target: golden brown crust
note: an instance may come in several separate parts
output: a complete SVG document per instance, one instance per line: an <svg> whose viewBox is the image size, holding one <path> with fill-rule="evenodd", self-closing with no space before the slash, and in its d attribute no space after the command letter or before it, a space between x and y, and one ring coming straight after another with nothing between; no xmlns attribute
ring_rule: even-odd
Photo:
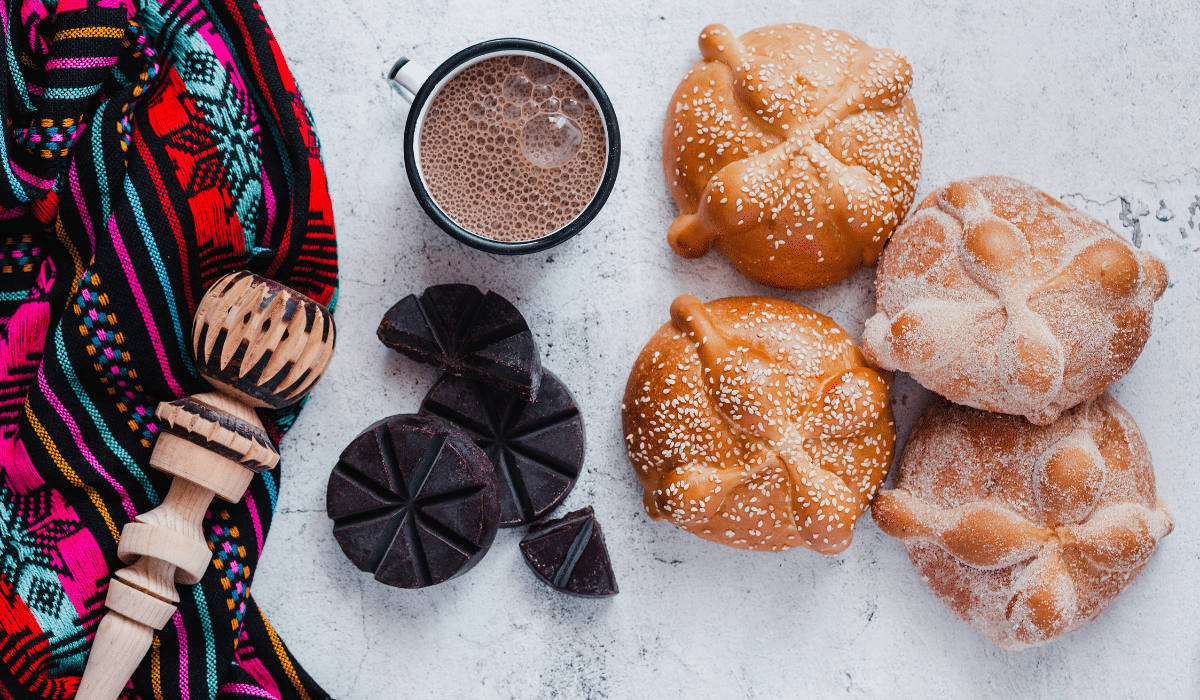
<svg viewBox="0 0 1200 700"><path fill-rule="evenodd" d="M905 58L894 51L875 49L848 33L795 24L761 28L736 37L722 25L709 25L699 36L703 60L695 65L678 87L668 108L663 135L663 168L680 214L667 233L672 248L683 257L700 257L716 246L743 274L765 285L793 289L810 289L838 282L863 265L874 265L890 234L912 204L920 168L921 141L910 91L913 73Z"/></svg>
<svg viewBox="0 0 1200 700"><path fill-rule="evenodd" d="M882 368L909 372L922 385L960 404L1022 416L1041 425L1055 420L1062 411L1097 395L1131 368L1150 334L1153 305L1167 285L1166 267L1152 255L1136 250L1103 223L1069 208L1035 188L1011 178L991 176L953 183L929 196L897 232L882 258L877 275L877 314L867 322L863 338L864 353Z"/></svg>
<svg viewBox="0 0 1200 700"><path fill-rule="evenodd" d="M644 489L644 505L653 519L667 520L709 541L751 550L784 550L801 545L829 555L849 546L854 525L887 474L894 448L894 427L888 400L891 376L869 367L849 336L830 319L798 305L765 297L725 298L705 304L684 295L671 304L671 319L648 342L631 370L621 411L628 456Z"/></svg>
<svg viewBox="0 0 1200 700"><path fill-rule="evenodd" d="M1106 393L1067 412L1049 426L1036 426L1019 417L984 412L939 400L915 425L902 456L895 488L879 493L871 512L881 531L901 539L918 574L949 608L1003 649L1014 650L1043 644L1093 621L1142 570L1158 543L1173 527L1172 517L1155 492L1153 469L1144 439L1129 414Z"/></svg>

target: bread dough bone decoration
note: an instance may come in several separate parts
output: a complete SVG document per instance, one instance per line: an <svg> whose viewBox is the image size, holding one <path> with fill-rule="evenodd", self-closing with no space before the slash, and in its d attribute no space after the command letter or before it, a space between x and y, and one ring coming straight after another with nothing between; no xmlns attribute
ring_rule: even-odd
<svg viewBox="0 0 1200 700"><path fill-rule="evenodd" d="M629 378L622 407L623 429L629 458L644 489L644 505L652 518L671 522L703 538L742 549L773 551L803 546L824 554L838 553L850 545L854 525L885 478L894 448L894 426L888 402L891 375L869 367L849 336L830 319L797 304L764 297L727 298L704 304L685 294L671 304L671 318L642 349Z"/></svg>
<svg viewBox="0 0 1200 700"><path fill-rule="evenodd" d="M668 231L670 246L681 256L697 259L716 247L746 276L769 287L811 289L841 281L863 265L874 265L890 235L913 202L920 169L921 140L910 90L913 70L899 52L873 48L848 33L795 24L766 27L736 37L725 27L714 24L704 29L698 41L704 60L694 66L678 87L668 108L663 135L663 167L671 193L681 212Z"/></svg>

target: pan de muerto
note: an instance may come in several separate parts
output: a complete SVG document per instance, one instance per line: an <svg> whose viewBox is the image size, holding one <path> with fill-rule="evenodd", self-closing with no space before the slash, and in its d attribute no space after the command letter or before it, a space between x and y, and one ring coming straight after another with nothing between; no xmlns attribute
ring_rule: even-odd
<svg viewBox="0 0 1200 700"><path fill-rule="evenodd" d="M956 182L931 194L897 231L882 258L877 275L877 314L867 321L863 337L864 353L883 369L908 371L921 385L957 403L997 412L1022 415L1038 425L1052 422L1063 411L1097 395L1131 368L1150 335L1153 305L1167 287L1166 267L1151 254L1136 250L1103 223L1070 208L1033 187L1011 178L992 176Z"/></svg>
<svg viewBox="0 0 1200 700"><path fill-rule="evenodd" d="M903 56L891 50L875 49L848 33L796 24L761 28L736 37L722 25L709 25L699 36L702 61L694 66L678 87L668 107L663 134L663 165L668 185L681 213L671 226L667 238L677 254L690 258L702 257L715 246L745 275L761 284L788 289L811 289L840 281L864 265L874 265L891 233L913 202L920 169L921 139L910 91L913 70Z"/></svg>
<svg viewBox="0 0 1200 700"><path fill-rule="evenodd" d="M901 459L895 489L883 491L875 500L871 514L882 531L902 541L918 574L945 605L1003 649L1014 650L1042 644L1090 623L1140 574L1160 539L1172 531L1172 517L1156 494L1154 474L1146 443L1130 415L1106 393L1067 412L1049 426L1036 426L1019 417L985 412L940 400L916 423Z"/></svg>
<svg viewBox="0 0 1200 700"><path fill-rule="evenodd" d="M640 354L628 380L622 413L627 453L644 490L644 504L651 518L669 521L705 539L749 550L786 550L800 545L828 555L840 552L850 545L853 527L886 475L894 449L894 427L888 399L891 376L869 367L849 336L832 320L796 304L763 297L726 298L703 304L691 296L680 296L671 306L671 321L658 330Z"/></svg>

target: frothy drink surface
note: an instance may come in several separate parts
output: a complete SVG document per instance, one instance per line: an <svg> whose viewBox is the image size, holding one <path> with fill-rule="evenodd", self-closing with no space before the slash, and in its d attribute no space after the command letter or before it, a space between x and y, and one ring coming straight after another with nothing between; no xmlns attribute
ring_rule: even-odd
<svg viewBox="0 0 1200 700"><path fill-rule="evenodd" d="M601 115L585 89L573 76L554 65L532 57L506 55L490 58L470 66L448 81L433 99L421 127L419 159L426 188L439 207L460 226L480 236L505 242L539 239L565 226L582 213L595 194L604 174L607 139Z"/></svg>

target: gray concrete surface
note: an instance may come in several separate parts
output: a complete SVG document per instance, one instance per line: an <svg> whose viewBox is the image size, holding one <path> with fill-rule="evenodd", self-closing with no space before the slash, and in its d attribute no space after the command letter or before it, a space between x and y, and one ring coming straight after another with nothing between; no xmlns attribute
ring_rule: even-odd
<svg viewBox="0 0 1200 700"><path fill-rule="evenodd" d="M1200 305L1200 4L1189 2L823 2L403 2L263 0L263 8L314 114L324 151L337 222L341 265L340 346L328 374L284 445L280 506L252 593L306 669L336 698L1026 698L1194 698L1200 695L1200 631L1196 585L1200 578L1200 508L1195 501L1200 382L1195 352ZM1141 424L1155 457L1159 489L1176 515L1176 525L1143 574L1097 622L1048 646L1020 653L1001 652L944 608L922 585L900 547L865 518L853 546L840 556L747 553L707 543L645 516L621 443L618 406L629 367L676 295L774 294L831 315L857 338L874 307L871 269L823 291L781 294L748 282L717 254L696 262L679 259L666 246L665 231L675 213L659 168L661 119L674 86L696 58L699 29L718 20L737 32L789 21L839 28L909 55L925 148L920 196L955 178L997 172L1026 180L1101 218L1166 261L1173 281L1156 310L1153 335L1140 360L1112 391ZM533 327L546 363L580 399L588 437L585 471L563 509L594 505L607 537L622 593L608 601L563 597L534 579L517 552L521 530L501 531L490 554L465 577L419 592L390 589L355 569L338 549L325 514L325 482L341 448L367 424L392 413L413 412L436 375L386 350L373 335L382 312L403 295L443 282L470 282L512 298ZM512 260L475 252L447 238L422 214L403 175L401 140L407 105L384 83L383 73L400 54L434 64L470 43L501 36L521 36L551 42L582 60L606 86L618 111L624 143L620 177L610 202L586 232L552 251ZM902 433L928 401L928 394L902 375L893 394Z"/></svg>

